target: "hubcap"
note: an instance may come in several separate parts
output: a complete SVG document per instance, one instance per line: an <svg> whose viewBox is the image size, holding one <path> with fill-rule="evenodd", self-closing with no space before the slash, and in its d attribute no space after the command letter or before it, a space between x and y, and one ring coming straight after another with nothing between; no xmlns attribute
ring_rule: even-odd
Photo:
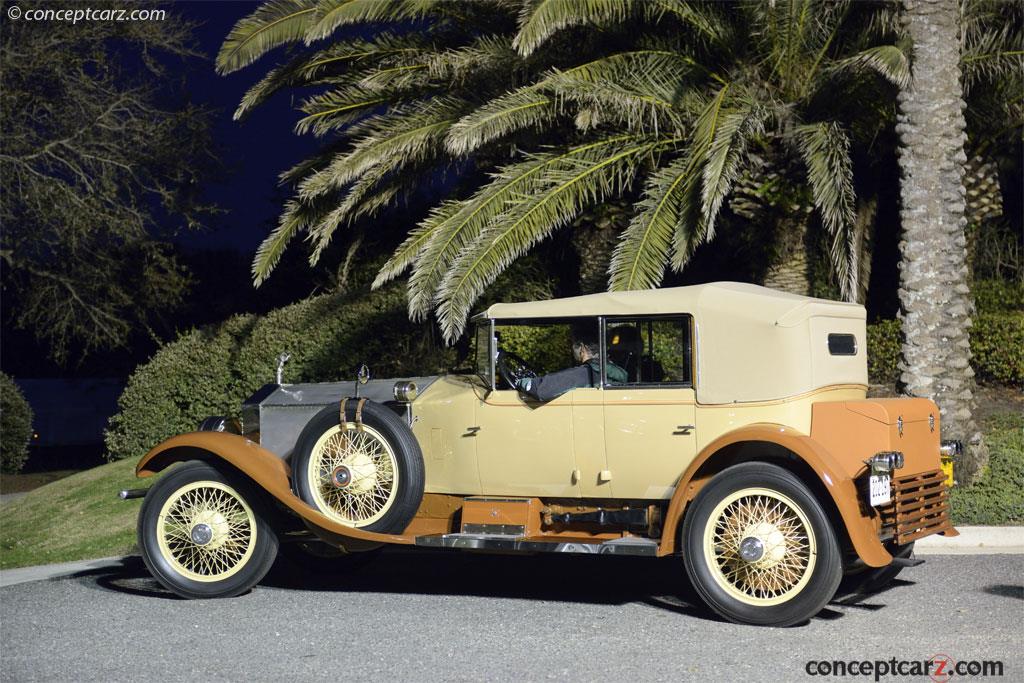
<svg viewBox="0 0 1024 683"><path fill-rule="evenodd" d="M764 555L764 545L760 538L749 536L741 541L739 551L740 557L747 562L756 562Z"/></svg>
<svg viewBox="0 0 1024 683"><path fill-rule="evenodd" d="M383 517L396 499L399 476L396 457L391 447L380 433L365 424L360 431L353 423L332 428L323 434L314 446L308 463L307 475L315 505L328 516L342 523L358 527L369 525Z"/></svg>
<svg viewBox="0 0 1024 683"><path fill-rule="evenodd" d="M805 513L792 499L776 491L762 488L750 488L735 492L720 502L709 517L704 534L704 556L713 578L727 593L747 604L765 606L782 603L796 596L810 580L816 561L816 542L812 528Z"/></svg>
<svg viewBox="0 0 1024 683"><path fill-rule="evenodd" d="M213 539L213 529L208 525L204 523L200 523L193 527L190 534L192 541L198 545L203 546L207 545Z"/></svg>

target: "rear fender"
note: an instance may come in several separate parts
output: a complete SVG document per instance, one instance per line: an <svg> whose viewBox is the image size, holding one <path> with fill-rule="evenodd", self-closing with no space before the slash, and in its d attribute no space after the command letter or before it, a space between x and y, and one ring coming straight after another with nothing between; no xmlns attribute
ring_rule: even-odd
<svg viewBox="0 0 1024 683"><path fill-rule="evenodd" d="M136 466L136 476L141 477L151 476L177 462L197 459L207 461L215 466L218 461L227 463L244 474L276 500L325 535L374 543L413 544L414 536L375 533L343 525L332 520L293 494L290 481L290 467L281 458L244 437L224 432L195 432L175 436L163 442L148 452Z"/></svg>
<svg viewBox="0 0 1024 683"><path fill-rule="evenodd" d="M686 508L706 482L720 470L721 453L729 446L745 442L766 442L780 446L793 454L815 473L839 515L855 552L868 566L881 567L890 564L892 557L878 537L878 532L872 519L862 514L856 485L830 453L812 438L782 425L758 424L740 428L720 437L705 447L682 475L667 509L659 555L675 553L679 526Z"/></svg>

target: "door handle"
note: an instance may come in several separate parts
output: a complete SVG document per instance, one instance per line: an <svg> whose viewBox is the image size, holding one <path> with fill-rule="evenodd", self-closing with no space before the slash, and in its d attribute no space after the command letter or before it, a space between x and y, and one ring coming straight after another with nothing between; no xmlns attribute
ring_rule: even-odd
<svg viewBox="0 0 1024 683"><path fill-rule="evenodd" d="M467 427L465 436L474 436L480 431L481 427L477 426L470 426L472 427Z"/></svg>
<svg viewBox="0 0 1024 683"><path fill-rule="evenodd" d="M694 425L680 425L676 427L677 431L673 432L674 435L689 435L695 427Z"/></svg>

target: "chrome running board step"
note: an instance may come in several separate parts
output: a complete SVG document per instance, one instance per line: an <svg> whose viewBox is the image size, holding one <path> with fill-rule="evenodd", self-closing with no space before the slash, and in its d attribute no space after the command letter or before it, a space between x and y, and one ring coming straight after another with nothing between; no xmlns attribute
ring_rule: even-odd
<svg viewBox="0 0 1024 683"><path fill-rule="evenodd" d="M554 552L588 554L608 554L656 557L658 546L657 541L638 537L628 537L595 543L528 540L517 536L489 534L452 533L416 537L415 544L424 547L470 549L514 552Z"/></svg>

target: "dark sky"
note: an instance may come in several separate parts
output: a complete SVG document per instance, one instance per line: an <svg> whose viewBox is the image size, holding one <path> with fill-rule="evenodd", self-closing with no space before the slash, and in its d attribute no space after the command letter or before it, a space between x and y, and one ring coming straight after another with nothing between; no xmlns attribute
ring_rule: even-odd
<svg viewBox="0 0 1024 683"><path fill-rule="evenodd" d="M257 3L220 0L210 1L194 1L170 3L168 10L200 24L196 32L201 50L208 56L206 61L193 60L187 77L191 95L197 104L205 104L217 110L213 132L220 147L218 153L226 165L223 181L209 186L209 198L227 212L215 218L212 232L184 235L179 241L191 247L218 249L228 247L249 253L255 250L279 215L284 197L277 184L278 175L317 149L317 140L311 136L299 136L292 132L299 115L293 107L291 93L284 92L260 107L242 122L233 121L232 115L245 91L269 70L280 57L280 50L271 53L247 68L226 76L220 76L214 71L213 61L222 42L236 22L253 11Z"/></svg>

